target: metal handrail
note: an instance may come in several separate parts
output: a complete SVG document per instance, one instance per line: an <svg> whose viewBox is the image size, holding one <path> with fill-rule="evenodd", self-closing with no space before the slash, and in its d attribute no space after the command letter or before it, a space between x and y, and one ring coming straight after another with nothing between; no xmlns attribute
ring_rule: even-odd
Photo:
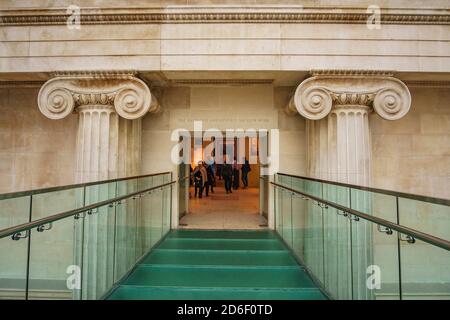
<svg viewBox="0 0 450 320"><path fill-rule="evenodd" d="M384 219L372 216L361 212L324 199L296 190L274 182L269 182L276 187L282 188L294 193L299 194L303 196L324 204L335 208L342 211L361 218L372 222L376 224L381 225L390 229L395 230L401 233L423 241L446 250L450 251L450 242L444 239L436 237L420 231L396 224Z"/></svg>
<svg viewBox="0 0 450 320"><path fill-rule="evenodd" d="M65 190L96 185L104 184L107 183L116 182L134 179L143 178L161 175L168 174L172 172L165 172L149 174L134 176L130 176L121 178L117 178L92 182L74 184L68 185L60 186L45 188L14 192L10 193L0 194L0 200L29 196L39 194Z"/></svg>
<svg viewBox="0 0 450 320"><path fill-rule="evenodd" d="M80 213L89 211L100 207L126 199L131 197L149 192L153 190L165 187L173 184L178 182L178 179L170 182L135 192L129 194L98 202L90 205L75 209L70 210L56 214L43 218L26 223L0 230L0 239L3 238L14 235L21 232L33 229L33 228L48 224L69 217L74 216Z"/></svg>
<svg viewBox="0 0 450 320"><path fill-rule="evenodd" d="M441 205L450 206L450 199L437 198L435 197L413 194L384 189L375 188L364 186L350 184L334 181L325 180L317 178L308 177L295 175L284 173L276 173L279 175L297 178L318 182L356 189L366 191L378 193L404 198L437 204Z"/></svg>

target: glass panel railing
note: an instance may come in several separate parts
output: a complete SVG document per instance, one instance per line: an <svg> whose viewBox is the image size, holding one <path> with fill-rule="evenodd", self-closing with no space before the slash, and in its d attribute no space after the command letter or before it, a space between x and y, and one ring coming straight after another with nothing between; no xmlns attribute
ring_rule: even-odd
<svg viewBox="0 0 450 320"><path fill-rule="evenodd" d="M307 232L307 222L308 224L307 215L307 207L308 203L299 195L295 194L292 197L292 241L293 245L292 248L295 253L301 261L305 261L305 239ZM295 179L292 183L292 189L299 189L301 182Z"/></svg>
<svg viewBox="0 0 450 320"><path fill-rule="evenodd" d="M163 237L170 229L171 225L171 200L172 186L168 186L170 187L164 188L162 190L162 233ZM163 182L164 184L169 183L172 179L171 174L165 174L163 177Z"/></svg>
<svg viewBox="0 0 450 320"><path fill-rule="evenodd" d="M184 215L186 215L188 211L189 189L189 181L190 183L189 176L189 169L188 165L184 164L179 165L178 180L179 180L178 187L178 216L180 220Z"/></svg>
<svg viewBox="0 0 450 320"><path fill-rule="evenodd" d="M338 299L351 299L351 262L352 248L350 238L350 221L344 214L337 209L329 206L330 207L322 207L323 217L323 251L324 285L331 294Z"/></svg>
<svg viewBox="0 0 450 320"><path fill-rule="evenodd" d="M83 207L85 205L84 201L85 191L85 187L76 187L78 188L64 189L66 190L55 191L48 193L42 193L33 195L32 208L32 213L31 220L35 220L43 218L62 212ZM90 189L92 187L86 187L86 190Z"/></svg>
<svg viewBox="0 0 450 320"><path fill-rule="evenodd" d="M28 248L28 239L20 241L12 241L10 236L0 240L0 299L25 299L27 294L27 270ZM29 222L31 212L32 196L22 196L15 198L9 198L0 200L0 230L15 226L21 224ZM25 231L19 236L26 236Z"/></svg>
<svg viewBox="0 0 450 320"><path fill-rule="evenodd" d="M354 186L301 177L278 174L275 180L275 217L281 217L281 222L275 223L275 229L293 251L299 260L328 294L334 299L450 299L450 257L449 232L450 207L447 200L438 199L433 203L434 199L417 196L401 194L397 195L393 192ZM285 194L290 194L290 206L285 204ZM286 236L288 228L292 228L292 239Z"/></svg>
<svg viewBox="0 0 450 320"><path fill-rule="evenodd" d="M149 204L148 213L150 216L150 247L154 246L162 237L163 233L163 193L161 188L157 188L152 192L149 200ZM161 185L165 182L162 176L154 177L153 184L155 186Z"/></svg>
<svg viewBox="0 0 450 320"><path fill-rule="evenodd" d="M280 234L282 229L283 224L281 212L281 199L282 189L280 188L275 188L274 191L274 198L275 196L274 203L275 212L274 214L275 224L275 228ZM274 182L279 183L278 175L275 175Z"/></svg>
<svg viewBox="0 0 450 320"><path fill-rule="evenodd" d="M292 246L292 239L293 239L292 235L293 231L292 226L292 193L282 188L280 195L280 205L282 226L281 231L281 235L285 242ZM290 188L292 184L291 182L291 178L286 176L279 176L280 183Z"/></svg>
<svg viewBox="0 0 450 320"><path fill-rule="evenodd" d="M352 221L352 233L353 251L352 256L353 260L352 273L354 287L353 298L361 300L374 299L400 299L398 252L397 232L378 225L364 219L357 219ZM350 208L394 223L398 223L397 216L397 210L396 197L391 195L381 194L365 190L350 188ZM380 284L369 290L366 285L368 274L379 271L383 273L380 279Z"/></svg>
<svg viewBox="0 0 450 320"><path fill-rule="evenodd" d="M322 208L315 204L312 200L305 198L304 206L306 207L306 213L305 252L305 262L318 279L323 282L325 277L324 270L324 249L323 245L324 241L324 218ZM322 197L322 190L321 185L313 181L304 181L300 184L306 193Z"/></svg>
<svg viewBox="0 0 450 320"><path fill-rule="evenodd" d="M399 273L397 239L397 232L387 229L370 221L355 216L351 216L352 266L352 281L353 291L352 298L356 300L400 300Z"/></svg>
<svg viewBox="0 0 450 320"><path fill-rule="evenodd" d="M27 281L28 239L21 239L21 241L13 241L10 237L0 238L0 299L20 299L22 300L27 298ZM22 236L27 235L23 231Z"/></svg>
<svg viewBox="0 0 450 320"><path fill-rule="evenodd" d="M444 250L424 242L417 239L409 239L403 235L400 242L401 262L402 284L402 299L450 299L450 254ZM450 241L450 212L449 207L440 204L430 203L423 201L398 197L398 205L399 223L404 226Z"/></svg>
<svg viewBox="0 0 450 320"><path fill-rule="evenodd" d="M156 191L155 190L147 193L148 195L140 199L140 212L138 212L138 256L141 256L149 250L152 246L152 209L153 195ZM141 189L143 190L151 188L156 185L153 182L153 177L148 177L140 180Z"/></svg>
<svg viewBox="0 0 450 320"><path fill-rule="evenodd" d="M85 219L85 225L83 253L82 270L82 299L98 299L104 295L112 286L114 282L115 234L115 206L106 205L87 212Z"/></svg>
<svg viewBox="0 0 450 320"><path fill-rule="evenodd" d="M260 189L259 196L259 207L261 216L267 221L268 220L269 212L269 188L270 190L269 181L269 177L266 175L260 175L260 181L259 185Z"/></svg>
<svg viewBox="0 0 450 320"><path fill-rule="evenodd" d="M396 197L392 195L382 194L365 190L356 189L352 188L347 188L350 190L351 194L350 193L351 208L367 214L387 220L394 223L398 223L397 210L397 206Z"/></svg>
<svg viewBox="0 0 450 320"><path fill-rule="evenodd" d="M115 258L115 274L114 276L115 280L122 278L125 274L133 265L137 256L140 252L137 247L138 239L139 235L136 229L137 227L137 220L140 207L140 196L136 196L120 201L115 207L115 241L116 245L114 254ZM139 189L137 180L126 180L117 183L117 193L120 196L136 192Z"/></svg>
<svg viewBox="0 0 450 320"><path fill-rule="evenodd" d="M422 300L429 299L436 300L441 299L450 300L450 256L449 251L440 248L416 239L414 243L410 243L405 235L402 235L400 248L401 256L400 262L401 272L401 289L402 299L407 300L418 299Z"/></svg>
<svg viewBox="0 0 450 320"><path fill-rule="evenodd" d="M30 220L31 211L30 210L32 206L32 196L22 196L15 198L0 199L0 230L11 227L21 224L29 222Z"/></svg>
<svg viewBox="0 0 450 320"><path fill-rule="evenodd" d="M141 257L170 230L172 185L171 174L165 174L139 177L77 186L72 188L51 189L48 193L40 191L33 195L8 198L0 196L0 299L98 299L103 297L112 289L114 285L129 273ZM51 214L46 211L47 206Z"/></svg>
<svg viewBox="0 0 450 320"><path fill-rule="evenodd" d="M405 226L425 233L432 234L437 237L450 241L450 208L447 206L439 204L431 203L419 200L410 199L399 197L398 200L398 208L399 222Z"/></svg>
<svg viewBox="0 0 450 320"><path fill-rule="evenodd" d="M75 233L81 220L70 217L43 225L31 231L30 255L29 270L29 282L28 299L32 300L51 299L78 299L81 293L79 279L81 267L77 260L78 252L82 250L82 243L83 239L75 237ZM71 277L67 277L70 273Z"/></svg>

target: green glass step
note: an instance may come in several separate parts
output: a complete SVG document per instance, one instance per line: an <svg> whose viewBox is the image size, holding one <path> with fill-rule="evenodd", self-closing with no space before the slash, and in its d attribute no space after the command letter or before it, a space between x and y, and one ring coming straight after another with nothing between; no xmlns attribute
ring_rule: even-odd
<svg viewBox="0 0 450 320"><path fill-rule="evenodd" d="M175 249L171 250L157 249L151 252L140 264L160 264L199 265L211 265L260 266L297 266L296 262L288 251L275 250L271 251L225 250L199 250Z"/></svg>
<svg viewBox="0 0 450 320"><path fill-rule="evenodd" d="M108 299L111 300L324 300L327 298L316 288L284 289L266 289L262 290L254 289L240 289L218 288L175 288L153 287L130 286L126 285L116 289Z"/></svg>
<svg viewBox="0 0 450 320"><path fill-rule="evenodd" d="M258 288L311 288L315 286L309 277L300 267L296 268L273 267L247 268L199 267L155 266L157 265L139 265L131 275L127 278L123 284L131 285L154 286L177 287L235 287Z"/></svg>
<svg viewBox="0 0 450 320"><path fill-rule="evenodd" d="M108 299L159 299L191 300L216 299L238 300L245 299L272 300L279 299L320 300L326 298L304 270L297 263L291 253L272 230L260 230L256 231L246 230L233 231L227 230L173 230L168 235L159 245L150 252L112 294Z"/></svg>
<svg viewBox="0 0 450 320"><path fill-rule="evenodd" d="M202 238L206 239L210 238L237 239L277 239L276 235L273 231L269 230L259 230L255 231L247 230L220 230L216 231L208 230L173 230L168 236L168 238Z"/></svg>
<svg viewBox="0 0 450 320"><path fill-rule="evenodd" d="M196 239L186 238L182 239L178 238L167 238L157 247L161 249L186 249L209 250L285 250L285 248L279 240L257 239L244 239L246 240L238 239Z"/></svg>

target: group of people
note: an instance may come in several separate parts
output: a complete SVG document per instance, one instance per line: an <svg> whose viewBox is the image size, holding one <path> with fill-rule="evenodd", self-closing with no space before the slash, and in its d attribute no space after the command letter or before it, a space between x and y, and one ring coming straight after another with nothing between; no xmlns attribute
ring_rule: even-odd
<svg viewBox="0 0 450 320"><path fill-rule="evenodd" d="M248 175L251 170L251 168L248 160L246 158L243 164L238 164L235 158L232 165L231 163L218 164L211 162L199 161L197 165L193 170L191 166L191 180L194 186L194 196L197 197L202 198L204 190L207 197L209 192L214 193L214 188L216 185L216 175L219 181L223 179L225 188L227 194L232 193L232 189L237 190L240 186L240 177L244 188L248 188Z"/></svg>

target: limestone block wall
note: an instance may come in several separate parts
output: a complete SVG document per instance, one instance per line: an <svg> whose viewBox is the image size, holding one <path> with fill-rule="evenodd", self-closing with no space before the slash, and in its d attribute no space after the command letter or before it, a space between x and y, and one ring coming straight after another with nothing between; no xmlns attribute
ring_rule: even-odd
<svg viewBox="0 0 450 320"><path fill-rule="evenodd" d="M396 121L386 121L375 115L371 115L370 122L372 137L373 179L372 183L375 187L445 198L450 198L450 109L448 103L450 96L449 88L410 87L412 99L412 105L410 111L403 119Z"/></svg>
<svg viewBox="0 0 450 320"><path fill-rule="evenodd" d="M291 115L287 115L284 108L291 97L294 87L276 87L274 90L274 101L275 107L278 111L278 128L280 132L280 172L296 175L307 176L306 149L306 120L300 114Z"/></svg>
<svg viewBox="0 0 450 320"><path fill-rule="evenodd" d="M77 115L71 115L65 119L56 121L49 119L42 115L38 109L37 102L38 88L0 88L0 193L69 184L74 183L75 158L75 147L77 127Z"/></svg>

